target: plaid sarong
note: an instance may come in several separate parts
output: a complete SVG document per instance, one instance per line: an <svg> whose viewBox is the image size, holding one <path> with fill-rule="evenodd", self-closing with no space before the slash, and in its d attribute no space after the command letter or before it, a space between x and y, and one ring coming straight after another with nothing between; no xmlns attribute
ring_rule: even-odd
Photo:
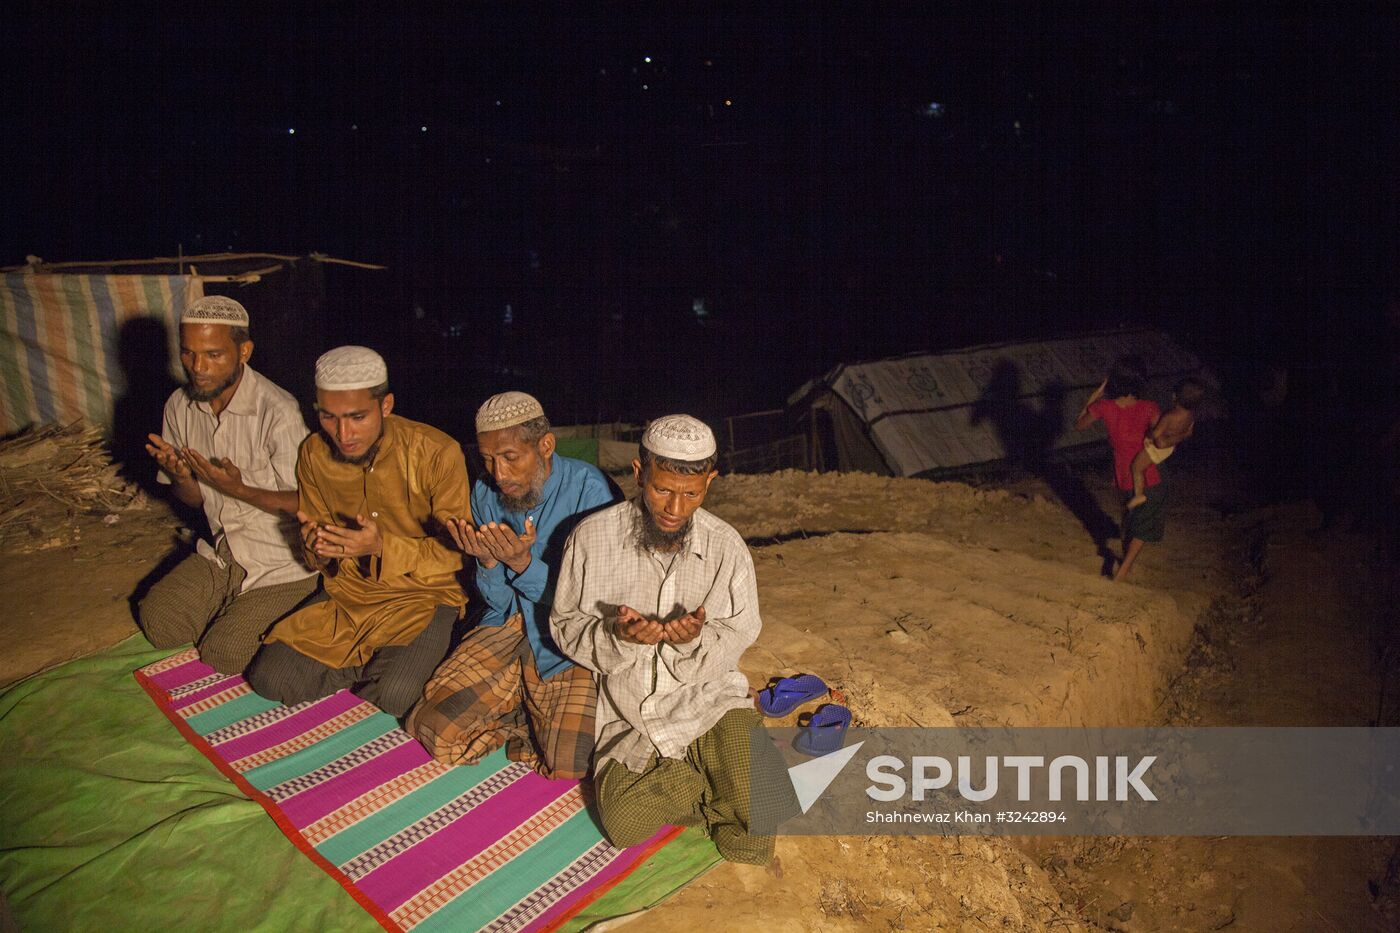
<svg viewBox="0 0 1400 933"><path fill-rule="evenodd" d="M682 759L652 757L640 773L631 771L618 760L607 761L597 779L597 805L605 833L614 845L625 846L645 840L663 826L703 824L722 856L729 861L764 865L773 859L775 837L752 831L753 826L777 826L801 810L777 749L768 741L753 743L752 731L761 727L761 719L754 709L728 711L715 726L690 743ZM751 757L755 751L763 757L758 761Z"/></svg>
<svg viewBox="0 0 1400 933"><path fill-rule="evenodd" d="M139 624L148 641L156 648L173 648L193 642L203 662L222 673L241 673L261 647L262 634L315 592L319 578L313 575L300 580L241 590L247 572L235 562L226 537L221 536L215 553L226 563L222 566L198 553L189 555L153 585L139 606Z"/></svg>
<svg viewBox="0 0 1400 933"><path fill-rule="evenodd" d="M582 778L589 772L594 744L596 689L592 672L574 665L544 681L540 677L519 613L500 626L482 627L471 632L428 681L421 701L409 716L404 727L440 761L450 764L473 764L504 744L509 760L525 763L547 778Z"/></svg>

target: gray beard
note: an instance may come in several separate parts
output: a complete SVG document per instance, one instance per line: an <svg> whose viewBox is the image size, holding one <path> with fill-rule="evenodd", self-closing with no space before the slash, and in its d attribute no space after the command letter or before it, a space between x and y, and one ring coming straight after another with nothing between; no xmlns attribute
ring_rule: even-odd
<svg viewBox="0 0 1400 933"><path fill-rule="evenodd" d="M497 490L502 506L509 512L525 512L537 506L542 498L544 481L542 470L532 479L530 487L525 494L518 497L509 496Z"/></svg>
<svg viewBox="0 0 1400 933"><path fill-rule="evenodd" d="M186 384L184 390L190 399L197 402L208 402L215 398L232 386L236 384L243 374L244 365L240 363L229 378L212 390L202 391L196 390L191 382Z"/></svg>
<svg viewBox="0 0 1400 933"><path fill-rule="evenodd" d="M532 489L522 496L516 497L509 496L502 493L498 493L502 506L509 512L526 512L538 505L540 501L540 492Z"/></svg>
<svg viewBox="0 0 1400 933"><path fill-rule="evenodd" d="M682 547L690 531L694 519L688 519L682 527L673 532L664 531L656 522L643 501L639 498L635 501L641 518L636 524L634 532L634 544L644 552L674 553Z"/></svg>

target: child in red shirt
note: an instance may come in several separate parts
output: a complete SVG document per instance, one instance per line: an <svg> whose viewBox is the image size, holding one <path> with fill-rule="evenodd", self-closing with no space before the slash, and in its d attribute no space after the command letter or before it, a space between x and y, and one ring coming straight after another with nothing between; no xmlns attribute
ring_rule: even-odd
<svg viewBox="0 0 1400 933"><path fill-rule="evenodd" d="M1116 486L1127 495L1134 489L1132 464L1138 453L1142 451L1145 438L1161 417L1160 407L1153 401L1140 398L1145 380L1138 368L1125 360L1115 363L1108 376L1091 395L1076 419L1075 430L1086 430L1096 419L1104 422L1113 452ZM1125 553L1113 579L1122 580L1129 574L1145 543L1161 541L1165 528L1166 486L1157 467L1152 464L1144 472L1146 502L1127 513L1122 534Z"/></svg>

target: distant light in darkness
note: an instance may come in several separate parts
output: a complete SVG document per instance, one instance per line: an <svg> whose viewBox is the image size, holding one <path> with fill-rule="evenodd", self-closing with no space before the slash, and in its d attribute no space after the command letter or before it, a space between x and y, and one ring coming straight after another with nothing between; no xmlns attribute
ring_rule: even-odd
<svg viewBox="0 0 1400 933"><path fill-rule="evenodd" d="M941 118L945 113L945 108L943 104L938 102L929 102L923 109L923 114L928 117L933 118Z"/></svg>
<svg viewBox="0 0 1400 933"><path fill-rule="evenodd" d="M296 131L295 128L289 128L288 130L288 134L291 135L295 135Z"/></svg>
<svg viewBox="0 0 1400 933"><path fill-rule="evenodd" d="M644 63L650 64L652 62L652 58L649 56L645 56L644 59Z"/></svg>
<svg viewBox="0 0 1400 933"><path fill-rule="evenodd" d="M732 106L732 100L730 99L725 99L724 104L727 107Z"/></svg>
<svg viewBox="0 0 1400 933"><path fill-rule="evenodd" d="M420 131L425 134L428 130L428 127L425 125L420 127Z"/></svg>

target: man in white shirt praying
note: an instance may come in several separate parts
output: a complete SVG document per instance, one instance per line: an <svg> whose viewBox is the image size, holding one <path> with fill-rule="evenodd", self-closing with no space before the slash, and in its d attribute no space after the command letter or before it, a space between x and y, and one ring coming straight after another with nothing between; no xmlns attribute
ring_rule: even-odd
<svg viewBox="0 0 1400 933"><path fill-rule="evenodd" d="M765 864L773 857L774 837L751 832L752 824L773 827L797 809L791 784L771 743L751 741L760 721L737 661L761 629L753 564L742 537L729 525L700 507L715 476L716 444L710 428L688 415L671 415L650 423L633 466L641 493L636 498L585 518L569 537L550 619L554 640L569 658L597 674L599 695L595 759L598 812L605 832L616 846L638 845L667 824L703 823L723 857L732 861ZM765 774L762 787L751 788L751 769ZM764 760L751 762L751 748L760 750Z"/></svg>
<svg viewBox="0 0 1400 933"><path fill-rule="evenodd" d="M317 575L295 556L297 495L295 468L298 449L308 432L295 398L247 365L253 350L247 310L235 299L208 295L191 303L180 318L180 349L187 382L166 400L161 434L149 434L146 449L160 466L159 482L169 485L181 503L204 510L212 536L154 585L138 607L138 622L149 641L160 649L194 642L202 661L227 675L243 672L258 649L263 633L315 591Z"/></svg>

